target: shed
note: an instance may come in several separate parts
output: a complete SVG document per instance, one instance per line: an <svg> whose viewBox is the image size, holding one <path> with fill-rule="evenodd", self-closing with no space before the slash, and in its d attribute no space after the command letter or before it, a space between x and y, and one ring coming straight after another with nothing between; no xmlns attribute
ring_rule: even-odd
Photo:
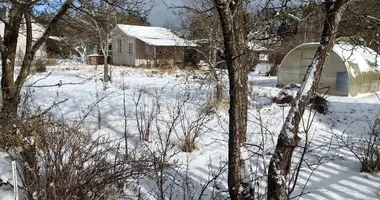
<svg viewBox="0 0 380 200"><path fill-rule="evenodd" d="M251 41L249 42L248 43L248 48L253 54L253 56L255 56L259 62L260 63L268 63L269 59L269 52L271 51L262 44L258 42L255 42Z"/></svg>
<svg viewBox="0 0 380 200"><path fill-rule="evenodd" d="M172 64L172 65L184 62L184 47L193 45L192 43L179 37L172 31L168 29L160 27L139 26L118 24L113 32L112 41L113 47L112 52L113 60L113 64L118 65L130 65L134 66L143 65Z"/></svg>
<svg viewBox="0 0 380 200"><path fill-rule="evenodd" d="M323 70L320 81L320 90L325 91L328 89L328 94L342 96L355 96L361 93L375 92L380 91L380 56L373 50L367 47L360 45L353 45L345 42L343 43L339 43L334 46ZM301 83L318 47L320 43L307 43L296 47L287 54L282 61L278 72L277 85L285 85L291 83Z"/></svg>

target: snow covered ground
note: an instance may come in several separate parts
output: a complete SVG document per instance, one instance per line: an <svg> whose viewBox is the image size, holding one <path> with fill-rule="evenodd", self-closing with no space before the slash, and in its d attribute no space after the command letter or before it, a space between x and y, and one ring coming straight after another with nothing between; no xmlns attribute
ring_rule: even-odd
<svg viewBox="0 0 380 200"><path fill-rule="evenodd" d="M90 129L96 134L108 134L116 139L124 136L124 123L123 112L125 107L131 114L128 130L131 139L136 138L130 145L138 145L138 134L134 117L135 103L139 94L143 91L144 108L149 108L156 96L160 96L159 101L163 110L159 117L169 120L169 114L175 107L176 103L189 99L185 105L186 115L190 121L195 119L206 103L214 86L201 84L200 78L204 76L202 72L175 71L163 73L145 69L113 67L112 83L103 86L101 70L95 71L94 66L80 65L76 63L64 62L58 67L48 67L48 72L37 74L29 79L25 91L29 90L33 96L33 106L42 110L58 102L68 99L52 111L58 116L68 119L75 119L81 117L99 100L102 128L97 130L98 110L92 110L87 120ZM357 138L369 133L374 120L380 116L380 100L373 94L356 97L345 97L327 96L330 105L328 114L322 115L317 113L308 132L309 149L306 154L293 194L294 198L315 200L326 199L380 199L380 176L360 172L360 163L344 145L340 138ZM228 144L228 110L221 108L207 123L202 129L196 144L196 150L190 153L178 152L183 136L180 132L170 137L173 156L170 161L175 163L176 173L167 180L166 187L173 187L173 199L208 199L219 190L221 197L226 194L227 182L227 173L226 168ZM249 80L252 86L252 99L250 103L247 142L248 153L252 167L255 186L258 194L265 193L265 181L262 177L268 166L270 154L276 142L278 134L289 109L289 105L279 105L270 103L269 99L277 95L280 90L275 87L277 77L266 77L250 73ZM10 167L5 155L0 155L0 177L11 179ZM155 199L154 193L149 192L157 188L151 180L142 180L141 185L146 198ZM12 199L12 188L1 187L0 199ZM145 145L154 149L159 148L158 135L153 134L151 143ZM204 196L199 196L203 186L213 178L220 171L220 176L205 188ZM299 162L301 147L294 157L295 165ZM313 112L308 111L305 115L305 127L308 118ZM302 144L306 139L305 133L301 131ZM126 102L122 103L125 95Z"/></svg>

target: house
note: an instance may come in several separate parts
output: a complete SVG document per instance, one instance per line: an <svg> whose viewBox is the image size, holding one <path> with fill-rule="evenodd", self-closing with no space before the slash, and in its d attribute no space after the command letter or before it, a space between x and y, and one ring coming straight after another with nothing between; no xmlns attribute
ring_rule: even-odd
<svg viewBox="0 0 380 200"><path fill-rule="evenodd" d="M22 60L25 53L26 43L26 28L25 24L21 24L21 25L18 37L16 55L16 60ZM40 25L36 23L32 23L32 29L33 41L35 41L40 37L42 36L43 32L45 29ZM38 49L35 55L35 57L46 57L47 55L46 48L44 44L40 49ZM1 20L0 25L0 34L3 38L5 29L5 25Z"/></svg>
<svg viewBox="0 0 380 200"><path fill-rule="evenodd" d="M194 46L194 44L179 37L175 33L168 29L160 27L139 26L118 24L112 34L112 60L114 65L127 65L131 66L154 65L177 65L184 62L184 55L185 47L190 46Z"/></svg>
<svg viewBox="0 0 380 200"><path fill-rule="evenodd" d="M16 57L16 61L21 61L23 58L25 53L26 43L26 25L25 23L21 23L19 32L18 37L17 44ZM34 42L44 34L45 28L41 25L35 22L32 22L32 37ZM8 8L4 7L1 7L0 10L0 22L0 36L3 37L4 35L5 30L5 26L4 21L6 21L8 16ZM46 42L36 51L35 58L46 58L49 54L49 50L53 51L53 47L48 48L49 44L48 46ZM48 43L54 43L62 41L58 38L53 36L50 36L47 40Z"/></svg>
<svg viewBox="0 0 380 200"><path fill-rule="evenodd" d="M373 50L363 45L355 45L345 42L340 42L342 43L335 44L331 53L322 72L319 88L319 92L326 92L331 95L348 96L355 96L361 93L375 92L380 91L380 55ZM284 85L292 83L301 83L320 43L307 43L296 47L288 53L282 61L278 73L277 85Z"/></svg>
<svg viewBox="0 0 380 200"><path fill-rule="evenodd" d="M99 44L93 43L91 43L87 45L86 44L85 53L87 60L86 59L87 64L92 65L97 65L104 64L105 59L101 48ZM112 63L112 42L109 42L108 47L108 52L107 63Z"/></svg>
<svg viewBox="0 0 380 200"><path fill-rule="evenodd" d="M270 69L272 65L273 64L269 62L269 54L272 52L260 42L255 41L251 41L249 42L248 43L248 47L250 54L252 62L251 67L254 71L254 73L259 74L263 74L267 73Z"/></svg>
<svg viewBox="0 0 380 200"><path fill-rule="evenodd" d="M269 52L271 51L262 44L258 42L256 42L250 41L252 42L248 42L248 48L257 59L258 57L258 61L261 63L268 63L269 61Z"/></svg>

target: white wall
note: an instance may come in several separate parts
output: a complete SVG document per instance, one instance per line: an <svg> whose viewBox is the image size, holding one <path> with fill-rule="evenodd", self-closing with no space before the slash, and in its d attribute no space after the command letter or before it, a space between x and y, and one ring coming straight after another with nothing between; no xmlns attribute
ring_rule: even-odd
<svg viewBox="0 0 380 200"><path fill-rule="evenodd" d="M20 61L20 59L22 59L25 53L26 41L26 31L25 24L22 24L20 28L17 45L16 57L16 61ZM41 26L35 23L33 23L32 26L32 30L33 40L35 41L42 36L43 32L45 29ZM45 45L42 45L40 49L36 52L35 58L42 57L46 57L47 55L45 48ZM4 36L5 26L3 22L0 22L0 34L2 37Z"/></svg>
<svg viewBox="0 0 380 200"><path fill-rule="evenodd" d="M127 36L117 29L116 28L116 32L113 33L112 40L112 56L113 64L116 65L125 65L133 66L137 63L135 63L136 57L136 38ZM128 48L129 42L133 43L133 53L131 56L128 52ZM121 39L122 42L121 47L121 52L117 51L117 39Z"/></svg>

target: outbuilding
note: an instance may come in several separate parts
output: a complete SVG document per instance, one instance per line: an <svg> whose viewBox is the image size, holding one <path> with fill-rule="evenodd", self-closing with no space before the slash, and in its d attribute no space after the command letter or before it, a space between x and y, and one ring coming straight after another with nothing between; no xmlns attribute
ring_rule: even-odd
<svg viewBox="0 0 380 200"><path fill-rule="evenodd" d="M334 45L332 52L327 61L322 73L319 87L322 93L323 92L327 91L328 94L342 96L355 96L361 93L375 92L380 91L380 55L373 50L365 46L359 45L355 45L344 42ZM312 60L320 43L307 43L296 47L287 54L282 61L278 72L277 85L286 85L290 83L301 83Z"/></svg>
<svg viewBox="0 0 380 200"><path fill-rule="evenodd" d="M114 65L128 65L132 66L151 65L176 65L184 62L184 51L186 46L195 46L191 42L179 37L176 33L168 29L160 27L139 26L118 24L113 32L112 41L112 57Z"/></svg>

